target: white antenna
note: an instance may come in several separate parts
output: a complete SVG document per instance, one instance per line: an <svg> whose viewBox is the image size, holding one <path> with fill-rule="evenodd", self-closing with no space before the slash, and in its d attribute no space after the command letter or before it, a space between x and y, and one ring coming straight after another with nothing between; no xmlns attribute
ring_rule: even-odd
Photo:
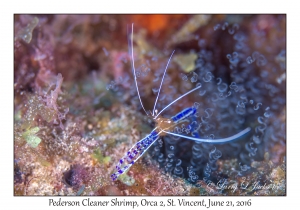
<svg viewBox="0 0 300 210"><path fill-rule="evenodd" d="M163 130L162 132L175 136L180 137L191 140L199 142L209 143L216 144L220 144L229 142L237 139L249 132L252 129L248 127L242 131L232 136L226 138L218 139L205 139L192 137L179 134L178 134L171 132L165 131Z"/></svg>
<svg viewBox="0 0 300 210"><path fill-rule="evenodd" d="M127 37L131 38L130 39L128 43L130 57L131 59L131 67L133 72L135 84L138 95L140 102L141 105L143 109L147 116L148 116L148 114L144 107L142 102L141 99L137 83L136 71L135 70L134 64L133 47L133 25L134 25L132 22L132 26L131 35Z"/></svg>
<svg viewBox="0 0 300 210"><path fill-rule="evenodd" d="M169 59L165 69L164 72L161 82L158 93L156 99L153 109L152 115L154 116L155 109L157 102L161 89L162 85L166 72L168 68L168 66L175 51L174 49Z"/></svg>
<svg viewBox="0 0 300 210"><path fill-rule="evenodd" d="M202 87L200 86L197 87L189 91L176 99L168 105L155 116L154 119L155 119L166 109L177 101L184 97L185 96L198 89Z"/></svg>

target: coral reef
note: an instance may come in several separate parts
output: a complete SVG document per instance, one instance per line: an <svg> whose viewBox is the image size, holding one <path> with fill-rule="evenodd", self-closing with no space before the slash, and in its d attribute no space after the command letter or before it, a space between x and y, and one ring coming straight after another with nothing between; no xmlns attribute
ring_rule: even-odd
<svg viewBox="0 0 300 210"><path fill-rule="evenodd" d="M213 195L286 195L286 15L58 15L15 15L14 24L14 195ZM119 159L138 141L150 133L156 123L145 115L140 103L132 74L128 52L127 25L134 22L134 56L138 87L145 109L152 111L163 73L170 55L175 50L164 80L156 108L159 111L180 96L193 88L201 86L198 90L181 99L164 111L163 117L169 119L185 108L193 106L197 107L196 115L177 125L173 132L187 136L198 135L203 138L216 139L231 136L248 127L252 131L235 141L227 144L215 144L201 143L170 135L162 135L132 167L115 181L110 178ZM193 127L188 126L192 121Z"/></svg>

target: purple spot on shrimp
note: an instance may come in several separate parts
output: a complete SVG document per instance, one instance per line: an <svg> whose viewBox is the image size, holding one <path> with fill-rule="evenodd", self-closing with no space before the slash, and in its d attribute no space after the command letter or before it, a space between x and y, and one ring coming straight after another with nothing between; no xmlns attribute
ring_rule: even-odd
<svg viewBox="0 0 300 210"><path fill-rule="evenodd" d="M111 177L114 182L117 178L117 175L116 174L112 174Z"/></svg>
<svg viewBox="0 0 300 210"><path fill-rule="evenodd" d="M131 159L135 158L130 154L129 157Z"/></svg>

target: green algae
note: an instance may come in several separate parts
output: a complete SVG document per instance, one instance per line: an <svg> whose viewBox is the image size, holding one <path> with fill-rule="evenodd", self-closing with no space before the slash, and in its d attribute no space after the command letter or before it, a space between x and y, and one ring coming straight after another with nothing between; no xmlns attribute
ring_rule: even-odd
<svg viewBox="0 0 300 210"><path fill-rule="evenodd" d="M94 150L93 154L91 156L95 159L100 163L103 164L107 164L111 161L111 157L107 156L106 157L102 155L102 153L98 147L96 150Z"/></svg>
<svg viewBox="0 0 300 210"><path fill-rule="evenodd" d="M35 148L40 144L41 140L37 135L36 137L36 133L41 129L39 127L35 127L33 128L28 130L22 134L22 136L26 141L28 145L34 148Z"/></svg>
<svg viewBox="0 0 300 210"><path fill-rule="evenodd" d="M134 178L127 175L127 173L123 173L125 174L121 174L118 178L118 180L119 180L123 183L128 186L133 186L134 182L135 184L135 180Z"/></svg>

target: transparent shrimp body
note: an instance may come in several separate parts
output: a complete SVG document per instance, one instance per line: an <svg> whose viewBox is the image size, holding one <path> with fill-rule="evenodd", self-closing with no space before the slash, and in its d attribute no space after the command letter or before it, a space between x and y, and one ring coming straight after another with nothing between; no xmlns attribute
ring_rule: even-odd
<svg viewBox="0 0 300 210"><path fill-rule="evenodd" d="M134 64L133 49L133 23L130 31L129 32L129 40L128 40L130 60L136 88L140 104L146 115L151 117L156 122L156 126L147 136L136 143L132 146L124 156L120 159L115 167L115 170L111 177L113 181L117 179L119 175L125 173L151 146L157 140L162 136L167 134L199 142L214 144L222 144L234 141L246 134L251 130L249 127L234 135L229 137L217 139L211 139L199 138L198 134L191 136L187 136L176 133L171 130L175 127L183 121L190 117L195 115L197 111L197 107L195 106L184 109L175 115L169 118L165 118L161 117L162 112L163 112L172 105L184 97L197 90L202 87L199 86L187 92L171 102L160 111L159 112L156 110L156 106L165 75L172 57L174 53L174 50L172 53L165 68L156 99L154 105L152 113L150 115L145 109L141 99L137 83L137 79L136 72ZM191 127L195 130L194 126L192 121L187 127Z"/></svg>
<svg viewBox="0 0 300 210"><path fill-rule="evenodd" d="M117 179L119 175L123 174L125 172L140 158L155 141L159 138L159 134L157 132L155 128L151 133L141 140L134 144L132 148L120 159L116 166L116 172L111 175L111 177L113 181Z"/></svg>

